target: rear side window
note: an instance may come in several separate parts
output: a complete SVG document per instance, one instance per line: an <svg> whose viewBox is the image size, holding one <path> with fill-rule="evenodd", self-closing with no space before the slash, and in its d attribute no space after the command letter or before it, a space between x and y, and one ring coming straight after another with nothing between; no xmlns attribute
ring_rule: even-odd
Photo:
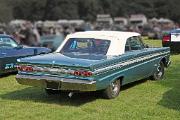
<svg viewBox="0 0 180 120"><path fill-rule="evenodd" d="M142 43L141 38L136 36L137 37L132 37L128 38L126 42L125 49L126 52L132 50L140 50L144 48L144 44Z"/></svg>

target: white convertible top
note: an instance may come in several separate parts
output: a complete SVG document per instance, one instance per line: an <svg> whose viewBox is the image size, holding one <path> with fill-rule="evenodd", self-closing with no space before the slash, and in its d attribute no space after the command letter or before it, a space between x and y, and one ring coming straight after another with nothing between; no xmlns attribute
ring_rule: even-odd
<svg viewBox="0 0 180 120"><path fill-rule="evenodd" d="M90 38L105 37L103 38L107 37L107 38L111 37L124 38L128 38L133 36L137 36L141 34L134 32L125 32L111 31L87 31L85 32L77 32L69 35L67 36L72 38L75 37L83 37L88 38L88 35Z"/></svg>
<svg viewBox="0 0 180 120"><path fill-rule="evenodd" d="M140 36L140 34L135 32L126 32L110 31L88 31L84 32L78 32L71 34L69 34L57 50L56 52L59 52L62 48L68 39L73 38L92 38L106 40L110 40L111 42L110 46L106 55L120 55L124 53L125 52L125 48L126 40L131 37L136 36Z"/></svg>

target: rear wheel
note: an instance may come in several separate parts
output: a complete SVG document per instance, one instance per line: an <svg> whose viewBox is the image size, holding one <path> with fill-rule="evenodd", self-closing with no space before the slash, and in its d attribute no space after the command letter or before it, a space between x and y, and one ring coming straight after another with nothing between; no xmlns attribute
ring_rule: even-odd
<svg viewBox="0 0 180 120"><path fill-rule="evenodd" d="M163 79L164 75L164 63L162 61L158 64L156 72L152 75L152 79L155 80L159 80Z"/></svg>
<svg viewBox="0 0 180 120"><path fill-rule="evenodd" d="M115 81L111 83L108 87L109 88L106 88L103 92L104 97L108 99L112 99L117 97L119 95L121 84L120 80L115 80Z"/></svg>

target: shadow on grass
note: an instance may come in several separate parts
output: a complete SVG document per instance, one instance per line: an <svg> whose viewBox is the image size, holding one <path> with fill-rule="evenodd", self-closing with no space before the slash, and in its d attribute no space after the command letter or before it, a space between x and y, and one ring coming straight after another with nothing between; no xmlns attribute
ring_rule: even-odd
<svg viewBox="0 0 180 120"><path fill-rule="evenodd" d="M126 84L127 85L122 86L121 90L125 90L133 87L143 83L147 81L148 80L150 79L148 78L140 80L130 83Z"/></svg>
<svg viewBox="0 0 180 120"><path fill-rule="evenodd" d="M157 103L160 105L167 108L172 109L179 111L180 111L180 79L176 78L177 79L171 79L171 76L170 78L165 80L163 84L162 82L159 83L168 87L170 87L170 91L169 89L168 91L164 93L162 99Z"/></svg>
<svg viewBox="0 0 180 120"><path fill-rule="evenodd" d="M172 89L163 94L163 95L162 99L158 102L158 104L167 108L172 109L179 111L180 111L180 91L179 93L180 89L180 88L172 88Z"/></svg>
<svg viewBox="0 0 180 120"><path fill-rule="evenodd" d="M170 90L166 91L163 95L162 99L158 102L158 104L169 109L174 109L172 110L180 111L180 66L179 62L180 64L180 58L179 60L180 55L175 55L177 56L173 56L173 60L171 66L167 69L166 74L166 76L164 80L159 82L159 84L160 84L166 87L170 88Z"/></svg>
<svg viewBox="0 0 180 120"><path fill-rule="evenodd" d="M101 91L93 92L76 93L70 98L68 97L68 93L66 92L61 92L57 94L53 95L47 95L44 90L40 89L36 87L29 87L27 88L26 88L15 91L0 95L0 98L5 99L12 100L29 101L44 103L51 104L57 104L65 106L73 106L77 107L85 104L91 102L95 101L97 99L103 99ZM147 80L142 80L140 81L134 82L130 84L126 85L122 87L122 90L125 90L135 86L142 83L146 81Z"/></svg>
<svg viewBox="0 0 180 120"><path fill-rule="evenodd" d="M91 102L99 98L98 95L98 93L94 92L78 93L80 94L75 93L71 98L69 98L67 93L66 92L62 92L58 94L51 95L47 95L44 90L36 88L37 87L28 87L23 89L11 92L1 95L0 96L3 99L15 100L26 101L30 101L43 103L52 104L58 104L64 106L73 106L77 107L84 104Z"/></svg>
<svg viewBox="0 0 180 120"><path fill-rule="evenodd" d="M10 72L12 73L8 73L0 74L0 79L8 77L11 75L16 75L18 73L16 72Z"/></svg>

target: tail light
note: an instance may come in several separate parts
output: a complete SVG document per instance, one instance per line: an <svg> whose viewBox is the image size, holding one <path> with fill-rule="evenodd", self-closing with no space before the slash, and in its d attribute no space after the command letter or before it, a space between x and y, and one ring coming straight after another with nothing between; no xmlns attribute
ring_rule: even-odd
<svg viewBox="0 0 180 120"><path fill-rule="evenodd" d="M33 71L33 67L31 66L18 65L17 67L18 71L31 72Z"/></svg>
<svg viewBox="0 0 180 120"><path fill-rule="evenodd" d="M90 71L74 71L73 75L77 76L81 76L88 77L92 76L94 74Z"/></svg>
<svg viewBox="0 0 180 120"><path fill-rule="evenodd" d="M169 42L170 40L170 35L164 35L163 38L163 42Z"/></svg>

